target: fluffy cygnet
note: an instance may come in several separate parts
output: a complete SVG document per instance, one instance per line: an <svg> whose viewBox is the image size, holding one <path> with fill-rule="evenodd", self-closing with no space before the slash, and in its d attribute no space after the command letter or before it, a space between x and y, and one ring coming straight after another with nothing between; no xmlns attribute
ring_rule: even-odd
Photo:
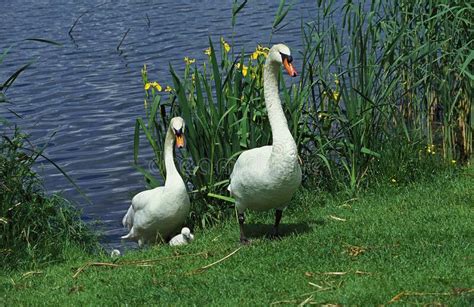
<svg viewBox="0 0 474 307"><path fill-rule="evenodd" d="M189 228L185 227L183 229L182 227L181 233L173 237L169 242L170 245L173 246L184 245L189 243L194 239L194 235L192 234L191 233Z"/></svg>

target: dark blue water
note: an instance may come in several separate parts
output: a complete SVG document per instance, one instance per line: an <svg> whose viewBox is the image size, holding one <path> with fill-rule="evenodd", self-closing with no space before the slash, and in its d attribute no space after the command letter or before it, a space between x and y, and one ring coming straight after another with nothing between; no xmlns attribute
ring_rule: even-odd
<svg viewBox="0 0 474 307"><path fill-rule="evenodd" d="M34 65L23 73L7 93L14 105L8 106L24 118L16 119L0 105L0 115L18 124L28 133L35 144L43 144L51 137L45 153L68 173L90 198L93 204L88 204L62 175L50 163L42 163L37 167L49 192L60 192L83 209L85 220L98 220L104 235L103 240L109 247L120 247L119 236L126 233L120 223L133 195L144 189L143 177L132 167L134 121L139 116L144 116L142 84L140 70L146 62L150 78L164 85L172 84L167 63L172 63L178 70L184 67L183 57L188 56L202 62L207 57L202 51L208 47L209 36L217 43L221 35L230 43L232 34L231 21L232 1L71 1L14 1L0 1L2 9L0 24L0 51L11 45L15 45L0 66L0 80L2 81L23 64L35 59ZM233 45L240 51L243 47L250 52L260 43L268 44L273 20L279 1L250 1L238 16ZM291 47L298 68L299 52L302 46L300 28L302 18L306 20L317 13L314 1L297 1L283 24L289 24L273 36L273 43L283 42ZM62 47L26 41L27 38L45 38L60 42ZM92 10L80 19L69 37L68 32L77 17L88 10ZM145 162L152 154L144 149L141 159ZM131 29L117 52L117 47L127 29ZM94 9L97 4L106 3Z"/></svg>

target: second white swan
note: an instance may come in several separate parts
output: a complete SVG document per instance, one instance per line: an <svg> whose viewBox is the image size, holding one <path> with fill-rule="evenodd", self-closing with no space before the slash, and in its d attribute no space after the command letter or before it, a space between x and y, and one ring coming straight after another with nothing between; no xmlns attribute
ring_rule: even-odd
<svg viewBox="0 0 474 307"><path fill-rule="evenodd" d="M241 154L235 164L231 175L228 189L236 201L240 230L240 243L248 243L243 227L245 220L244 209L263 210L276 209L273 236L278 236L278 228L284 209L301 183L301 170L298 160L297 147L288 127L279 96L278 85L278 73L282 64L292 78L297 75L292 63L292 58L289 48L282 44L276 44L270 50L264 68L264 96L272 133L272 145L248 150Z"/></svg>
<svg viewBox="0 0 474 307"><path fill-rule="evenodd" d="M148 243L166 241L172 236L178 233L185 220L189 213L190 207L190 202L186 187L175 165L173 157L173 144L176 139L176 147L181 148L184 146L184 133L185 125L184 120L180 117L173 117L170 123L165 140L164 149L164 155L166 174L165 185L160 187L138 193L132 200L132 203L122 221L123 225L129 229L129 233L121 238L138 241L139 246Z"/></svg>

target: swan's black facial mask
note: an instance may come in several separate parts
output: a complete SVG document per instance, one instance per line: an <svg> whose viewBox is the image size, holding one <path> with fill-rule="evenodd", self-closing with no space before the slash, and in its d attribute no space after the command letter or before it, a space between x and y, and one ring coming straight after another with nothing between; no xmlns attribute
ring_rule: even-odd
<svg viewBox="0 0 474 307"><path fill-rule="evenodd" d="M185 143L183 142L185 141L184 136L184 130L185 129L181 128L177 130L173 128L174 130L175 135L176 139L176 147L179 148L183 148Z"/></svg>
<svg viewBox="0 0 474 307"><path fill-rule="evenodd" d="M297 76L297 73L295 69L292 64L293 59L291 55L287 55L283 53L280 53L282 60L283 65L290 76L293 77Z"/></svg>

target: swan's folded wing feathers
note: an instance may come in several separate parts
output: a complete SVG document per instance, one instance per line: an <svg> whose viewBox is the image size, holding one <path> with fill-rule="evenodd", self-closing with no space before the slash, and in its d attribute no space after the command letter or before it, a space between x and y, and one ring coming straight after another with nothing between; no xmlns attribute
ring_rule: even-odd
<svg viewBox="0 0 474 307"><path fill-rule="evenodd" d="M141 192L134 196L132 200L132 205L134 209L135 212L141 210L145 207L152 202L158 202L161 197L163 190L164 187L158 187L154 189Z"/></svg>

